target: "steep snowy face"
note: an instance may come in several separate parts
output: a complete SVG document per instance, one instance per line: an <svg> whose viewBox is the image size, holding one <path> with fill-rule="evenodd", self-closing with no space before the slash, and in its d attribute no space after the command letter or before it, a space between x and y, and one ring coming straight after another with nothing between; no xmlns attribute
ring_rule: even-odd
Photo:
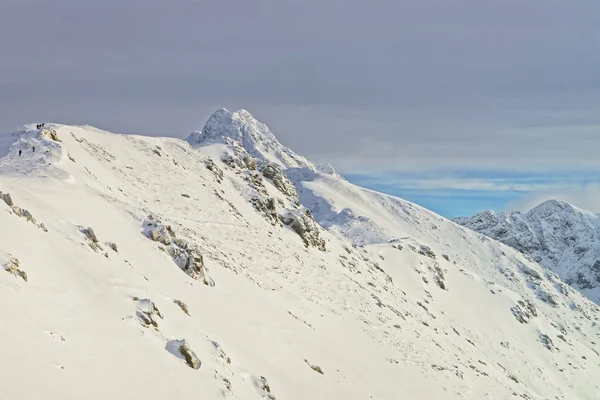
<svg viewBox="0 0 600 400"><path fill-rule="evenodd" d="M186 140L191 144L197 146L204 146L220 142L226 144L239 143L252 157L256 157L268 162L274 163L284 168L314 168L314 165L307 160L281 144L267 126L257 120L247 110L240 110L233 112L223 108L213 113L201 131L192 132Z"/></svg>
<svg viewBox="0 0 600 400"><path fill-rule="evenodd" d="M567 203L556 200L548 200L524 214L517 212L496 214L490 211L478 214L472 217L461 217L453 220L457 223L502 242L530 256L559 275L566 282L581 291L596 303L600 303L600 216L577 208Z"/></svg>

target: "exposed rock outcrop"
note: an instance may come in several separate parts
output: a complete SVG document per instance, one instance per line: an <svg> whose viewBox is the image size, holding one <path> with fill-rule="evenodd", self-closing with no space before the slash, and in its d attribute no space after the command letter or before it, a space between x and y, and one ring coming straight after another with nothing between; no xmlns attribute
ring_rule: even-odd
<svg viewBox="0 0 600 400"><path fill-rule="evenodd" d="M14 205L14 203L10 194L8 193L4 193L0 192L0 197L9 207L13 207Z"/></svg>
<svg viewBox="0 0 600 400"><path fill-rule="evenodd" d="M143 232L145 236L156 242L160 243L165 246L158 246L161 250L170 255L179 268L194 279L200 281L209 286L214 286L214 281L207 276L203 256L200 250L196 247L190 244L185 240L181 238L177 238L175 233L171 226L163 224L153 216L149 216L143 223Z"/></svg>
<svg viewBox="0 0 600 400"><path fill-rule="evenodd" d="M432 268L434 275L434 281L438 287L439 287L444 290L448 290L446 286L445 279L445 275L443 270L440 266L439 263L435 262L435 264Z"/></svg>
<svg viewBox="0 0 600 400"><path fill-rule="evenodd" d="M55 130L51 128L45 128L40 131L40 136L44 137L51 140L58 142L60 141L57 134L56 130Z"/></svg>
<svg viewBox="0 0 600 400"><path fill-rule="evenodd" d="M512 313L519 322L524 324L528 323L530 319L537 316L537 310L533 304L528 300L522 301L524 300L519 300L516 305L511 308Z"/></svg>
<svg viewBox="0 0 600 400"><path fill-rule="evenodd" d="M183 359L188 366L193 369L199 369L201 366L201 362L200 360L191 348L189 344L185 339L181 340L175 339L168 342L166 346L167 351L179 358Z"/></svg>
<svg viewBox="0 0 600 400"><path fill-rule="evenodd" d="M320 366L311 364L308 360L304 359L305 363L310 366L311 370L312 369L316 372L323 375L324 373L321 368Z"/></svg>
<svg viewBox="0 0 600 400"><path fill-rule="evenodd" d="M547 349L551 351L555 350L556 348L553 343L549 336L543 333L540 333L539 340L544 346Z"/></svg>
<svg viewBox="0 0 600 400"><path fill-rule="evenodd" d="M190 315L189 312L187 305L183 302L179 300L175 299L174 298L173 302L178 305L185 314L189 316Z"/></svg>
<svg viewBox="0 0 600 400"><path fill-rule="evenodd" d="M298 198L298 194L294 185L287 177L285 177L280 168L276 164L263 162L259 164L259 169L263 176L271 181L276 188L284 195L290 197Z"/></svg>
<svg viewBox="0 0 600 400"><path fill-rule="evenodd" d="M232 169L251 170L256 170L256 164L254 159L250 156L239 142L232 140L231 146L233 154L224 154L221 160Z"/></svg>
<svg viewBox="0 0 600 400"><path fill-rule="evenodd" d="M43 223L38 223L32 214L27 210L22 208L15 205L13 199L9 193L2 193L0 190L0 198L11 208L11 212L15 215L24 218L41 229L45 232L49 232Z"/></svg>
<svg viewBox="0 0 600 400"><path fill-rule="evenodd" d="M17 277L19 277L25 281L26 282L28 282L28 278L26 272L20 269L20 263L18 259L13 257L11 257L3 266L4 270Z"/></svg>
<svg viewBox="0 0 600 400"><path fill-rule="evenodd" d="M419 250L418 248L418 253L424 256L431 258L435 260L436 259L436 255L435 254L429 246L424 245L420 245Z"/></svg>
<svg viewBox="0 0 600 400"><path fill-rule="evenodd" d="M118 253L118 248L116 243L110 242L108 242L106 243L108 247L112 249L114 252Z"/></svg>
<svg viewBox="0 0 600 400"><path fill-rule="evenodd" d="M268 400L276 400L276 398L273 393L272 394L271 388L267 380L264 376L259 376L261 377L254 377L253 382L255 387L261 396L262 397Z"/></svg>
<svg viewBox="0 0 600 400"><path fill-rule="evenodd" d="M94 250L94 251L98 252L103 250L102 246L100 244L95 232L94 232L93 228L90 227L86 228L82 226L78 226L81 233L85 236L88 242L88 246Z"/></svg>
<svg viewBox="0 0 600 400"><path fill-rule="evenodd" d="M257 211L261 214L273 225L281 225L280 217L277 211L276 202L274 198L270 197L261 197L257 196L251 199L252 204Z"/></svg>
<svg viewBox="0 0 600 400"><path fill-rule="evenodd" d="M138 309L136 314L140 321L143 326L147 327L152 326L158 330L158 323L159 319L163 319L163 316L153 301L149 299L142 299L134 298L134 301L138 301Z"/></svg>
<svg viewBox="0 0 600 400"><path fill-rule="evenodd" d="M217 182L220 183L222 182L224 175L223 170L220 169L211 158L208 158L205 162L205 164L206 168L212 172L213 172Z"/></svg>
<svg viewBox="0 0 600 400"><path fill-rule="evenodd" d="M326 250L325 241L320 236L320 227L314 220L309 210L307 208L304 213L290 211L286 215L282 216L282 222L286 225L290 226L302 239L307 247L315 247L322 251Z"/></svg>

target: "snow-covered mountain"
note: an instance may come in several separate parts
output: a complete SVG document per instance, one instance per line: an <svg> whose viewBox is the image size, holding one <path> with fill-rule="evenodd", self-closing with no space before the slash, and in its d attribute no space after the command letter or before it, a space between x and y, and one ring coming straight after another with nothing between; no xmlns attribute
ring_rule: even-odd
<svg viewBox="0 0 600 400"><path fill-rule="evenodd" d="M525 213L518 212L496 214L492 211L484 212L468 218L455 218L455 222L499 241L514 248L554 271L564 282L574 287L595 302L600 304L600 215L583 210L558 200L549 200Z"/></svg>
<svg viewBox="0 0 600 400"><path fill-rule="evenodd" d="M412 203L358 187L344 180L331 166L317 166L280 144L272 133L247 112L222 110L215 112L202 131L192 133L187 140L112 134L92 127L51 124L40 130L33 125L0 137L0 298L3 308L0 341L1 399L161 399L165 398L242 399L600 399L599 308L552 273L511 248L458 225Z"/></svg>

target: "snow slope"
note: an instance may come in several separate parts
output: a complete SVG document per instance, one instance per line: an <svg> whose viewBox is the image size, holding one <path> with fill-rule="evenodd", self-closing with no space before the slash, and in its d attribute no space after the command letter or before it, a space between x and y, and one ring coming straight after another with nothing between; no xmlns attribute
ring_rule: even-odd
<svg viewBox="0 0 600 400"><path fill-rule="evenodd" d="M202 131L191 134L187 141L108 133L89 126L48 125L42 132L27 125L18 133L0 136L0 266L0 299L4 307L0 335L1 398L11 399L161 399L165 398L242 399L600 399L599 308L518 251L457 225L412 203L350 185L329 166L318 167L281 145L271 132L247 113L218 110Z"/></svg>
<svg viewBox="0 0 600 400"><path fill-rule="evenodd" d="M548 200L526 213L517 212L496 214L492 211L484 212L469 218L456 218L455 222L500 241L528 255L538 262L554 271L563 281L572 286L596 303L600 303L600 215L582 210L567 203L556 200Z"/></svg>

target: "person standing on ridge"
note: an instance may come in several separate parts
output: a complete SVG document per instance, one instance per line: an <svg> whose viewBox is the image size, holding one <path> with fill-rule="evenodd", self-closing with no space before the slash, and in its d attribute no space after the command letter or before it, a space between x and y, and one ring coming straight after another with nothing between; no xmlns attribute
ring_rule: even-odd
<svg viewBox="0 0 600 400"><path fill-rule="evenodd" d="M22 151L20 148L19 152L19 156L21 156Z"/></svg>

